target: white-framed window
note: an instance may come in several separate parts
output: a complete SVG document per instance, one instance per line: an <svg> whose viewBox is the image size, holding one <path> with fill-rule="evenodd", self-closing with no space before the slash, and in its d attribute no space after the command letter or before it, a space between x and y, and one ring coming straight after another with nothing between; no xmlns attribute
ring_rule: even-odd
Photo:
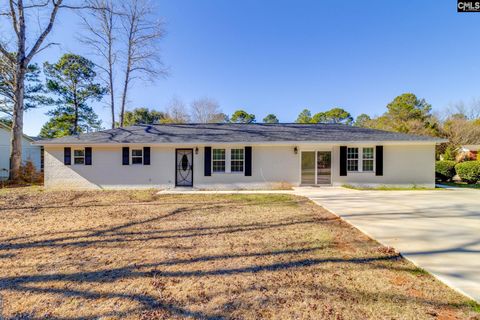
<svg viewBox="0 0 480 320"><path fill-rule="evenodd" d="M212 152L212 168L213 172L225 172L226 154L225 149L213 149Z"/></svg>
<svg viewBox="0 0 480 320"><path fill-rule="evenodd" d="M231 172L243 172L244 170L244 149L231 149Z"/></svg>
<svg viewBox="0 0 480 320"><path fill-rule="evenodd" d="M74 149L73 154L74 161L72 162L76 165L84 165L85 163L85 149Z"/></svg>
<svg viewBox="0 0 480 320"><path fill-rule="evenodd" d="M359 170L358 166L359 152L359 148L355 147L351 148L350 146L348 149L347 147L347 170L350 171L357 171Z"/></svg>
<svg viewBox="0 0 480 320"><path fill-rule="evenodd" d="M362 151L362 171L365 172L373 172L374 170L374 148L372 147L364 147Z"/></svg>
<svg viewBox="0 0 480 320"><path fill-rule="evenodd" d="M134 164L143 164L143 149L132 149L131 152L131 163Z"/></svg>

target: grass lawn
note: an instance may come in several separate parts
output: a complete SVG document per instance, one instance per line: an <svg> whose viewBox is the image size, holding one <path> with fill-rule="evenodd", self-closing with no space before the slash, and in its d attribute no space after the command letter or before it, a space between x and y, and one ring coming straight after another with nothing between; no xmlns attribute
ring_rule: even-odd
<svg viewBox="0 0 480 320"><path fill-rule="evenodd" d="M333 215L304 198L285 195L155 195L154 191L48 192L37 189L0 189L0 292L4 319L224 319L370 319L480 319L478 306L402 258L392 250L380 245Z"/></svg>

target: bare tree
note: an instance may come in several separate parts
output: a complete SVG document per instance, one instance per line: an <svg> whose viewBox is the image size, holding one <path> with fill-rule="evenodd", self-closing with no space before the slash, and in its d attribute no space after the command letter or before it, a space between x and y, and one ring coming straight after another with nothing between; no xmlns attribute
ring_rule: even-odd
<svg viewBox="0 0 480 320"><path fill-rule="evenodd" d="M4 39L0 40L0 54L10 62L15 70L14 83L14 104L12 118L12 133L10 159L10 179L14 181L18 181L19 177L22 155L23 116L24 112L25 78L29 64L35 55L54 44L45 42L55 23L59 10L63 8L74 9L80 9L91 7L84 4L76 5L72 3L63 3L63 0L32 0L28 1L18 0L8 0L4 6L0 8L0 17L6 17L11 28L10 32L6 31L2 31L3 34L13 35L8 39ZM31 46L27 48L27 27L38 24L41 33L28 41ZM47 21L42 25L41 21L43 17L47 17ZM35 34L30 29L28 33L30 35ZM8 48L7 43L13 45ZM12 56L10 52L16 52ZM36 15L36 20L32 17ZM8 25L2 23L1 26Z"/></svg>
<svg viewBox="0 0 480 320"><path fill-rule="evenodd" d="M153 80L161 75L165 75L158 48L158 42L164 35L163 25L162 21L152 19L153 13L152 5L146 0L128 0L123 3L121 18L121 23L124 31L125 49L125 63L123 87L121 100L120 121L120 126L124 126L124 116L128 95L129 88L134 80L138 78Z"/></svg>
<svg viewBox="0 0 480 320"><path fill-rule="evenodd" d="M480 99L472 99L471 103L467 105L462 101L457 102L449 105L444 112L447 119L453 115L459 115L472 120L480 118Z"/></svg>
<svg viewBox="0 0 480 320"><path fill-rule="evenodd" d="M91 7L103 9L99 10L96 9L88 11L89 15L82 15L83 22L88 34L80 36L80 41L93 49L94 54L100 58L96 62L97 67L102 71L101 77L108 88L109 93L111 116L111 127L115 128L115 94L114 77L115 71L114 69L117 58L115 45L117 40L116 35L118 30L117 25L119 15L114 4L115 2L111 0L88 0Z"/></svg>
<svg viewBox="0 0 480 320"><path fill-rule="evenodd" d="M468 105L461 101L450 105L445 112L445 117L443 120L442 127L444 135L449 139L449 144L455 148L465 144L476 144L480 143L480 102L477 100L472 100L472 102Z"/></svg>
<svg viewBox="0 0 480 320"><path fill-rule="evenodd" d="M225 122L226 115L222 111L218 102L210 98L202 98L193 101L191 105L191 117L193 122L200 123L218 123Z"/></svg>
<svg viewBox="0 0 480 320"><path fill-rule="evenodd" d="M179 98L175 97L169 102L169 103L166 109L166 117L159 122L164 123L188 123L190 120L190 118L185 105Z"/></svg>

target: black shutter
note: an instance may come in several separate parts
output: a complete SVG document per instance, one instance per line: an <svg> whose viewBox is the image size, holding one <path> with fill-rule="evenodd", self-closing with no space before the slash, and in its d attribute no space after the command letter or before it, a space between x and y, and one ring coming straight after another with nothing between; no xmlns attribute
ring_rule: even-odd
<svg viewBox="0 0 480 320"><path fill-rule="evenodd" d="M69 147L65 147L64 150L64 164L67 165L71 165L71 148Z"/></svg>
<svg viewBox="0 0 480 320"><path fill-rule="evenodd" d="M204 176L211 176L211 162L212 148L210 147L205 147L204 150Z"/></svg>
<svg viewBox="0 0 480 320"><path fill-rule="evenodd" d="M246 148L245 146L245 176L252 176L252 148L251 146L247 146Z"/></svg>
<svg viewBox="0 0 480 320"><path fill-rule="evenodd" d="M86 147L85 150L85 165L92 165L92 148L90 147Z"/></svg>
<svg viewBox="0 0 480 320"><path fill-rule="evenodd" d="M347 176L347 146L340 146L340 176Z"/></svg>
<svg viewBox="0 0 480 320"><path fill-rule="evenodd" d="M376 169L375 167L376 176L383 176L383 146L376 146L375 154L376 158Z"/></svg>
<svg viewBox="0 0 480 320"><path fill-rule="evenodd" d="M122 165L129 165L129 156L130 150L129 152L129 147L123 147L122 150Z"/></svg>
<svg viewBox="0 0 480 320"><path fill-rule="evenodd" d="M143 150L143 164L146 165L150 165L150 147L144 147Z"/></svg>

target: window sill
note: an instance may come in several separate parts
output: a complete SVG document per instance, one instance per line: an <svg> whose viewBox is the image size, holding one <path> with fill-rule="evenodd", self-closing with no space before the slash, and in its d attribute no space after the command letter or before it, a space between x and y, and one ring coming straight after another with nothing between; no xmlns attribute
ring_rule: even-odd
<svg viewBox="0 0 480 320"><path fill-rule="evenodd" d="M347 171L347 173L358 173L362 174L369 173L375 173L375 171Z"/></svg>
<svg viewBox="0 0 480 320"><path fill-rule="evenodd" d="M216 174L222 175L227 174L232 174L236 175L240 174L244 174L243 170L242 172L213 172L211 173L215 175Z"/></svg>

